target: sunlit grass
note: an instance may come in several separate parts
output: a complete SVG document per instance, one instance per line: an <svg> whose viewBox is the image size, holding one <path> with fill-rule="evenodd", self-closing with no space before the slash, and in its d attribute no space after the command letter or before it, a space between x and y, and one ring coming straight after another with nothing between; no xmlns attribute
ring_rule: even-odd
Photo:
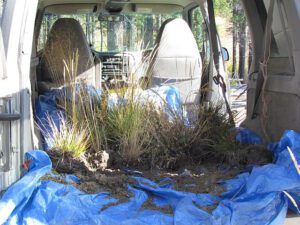
<svg viewBox="0 0 300 225"><path fill-rule="evenodd" d="M75 158L80 158L88 150L89 146L89 138L88 129L85 127L78 127L77 125L70 122L67 122L62 114L58 115L60 116L59 124L56 124L52 118L48 116L47 118L47 122L49 126L51 132L44 132L44 137L50 145L51 149L59 150L63 153L69 153Z"/></svg>

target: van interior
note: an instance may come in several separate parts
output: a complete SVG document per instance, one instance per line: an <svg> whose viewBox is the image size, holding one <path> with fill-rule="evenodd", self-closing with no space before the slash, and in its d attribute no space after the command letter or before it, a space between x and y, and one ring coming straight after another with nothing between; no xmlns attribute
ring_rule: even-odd
<svg viewBox="0 0 300 225"><path fill-rule="evenodd" d="M219 188L219 179L227 180L244 173L253 164L261 166L272 164L272 154L267 149L267 144L279 142L287 129L300 133L300 88L300 74L298 65L300 28L299 0L241 0L249 29L252 47L251 63L247 72L245 96L246 105L242 121L237 123L232 105L231 84L226 62L231 58L227 50L222 45L222 37L218 35L213 0L37 0L31 5L26 1L17 7L13 2L7 1L2 17L3 46L0 46L0 51L7 61L1 64L7 64L6 74L15 74L10 77L2 76L9 81L0 85L10 94L8 99L0 90L0 121L7 132L0 132L0 170L1 190L6 189L21 177L21 170L30 171L30 161L24 158L25 153L31 149L42 149L46 150L58 175L54 178L49 175L40 178L64 184L63 175L71 173L81 180L76 187L85 192L94 194L103 191L111 191L116 199L130 198L125 186L131 176L140 176L157 182L167 176L175 180L176 188L183 192L204 193L219 196L225 191ZM240 132L245 132L254 144L249 146L239 142L236 138ZM19 20L18 26L8 18L14 12L14 17L24 9L24 21ZM8 90L15 78L15 91ZM141 182L133 187L143 189L145 184ZM299 172L297 159L292 158ZM152 99L150 103L145 103L146 98ZM293 217L295 213L289 211L288 215ZM157 151L148 149L157 146ZM289 196L283 198L293 202ZM68 127L65 133L60 131ZM71 152L70 148L79 150Z"/></svg>

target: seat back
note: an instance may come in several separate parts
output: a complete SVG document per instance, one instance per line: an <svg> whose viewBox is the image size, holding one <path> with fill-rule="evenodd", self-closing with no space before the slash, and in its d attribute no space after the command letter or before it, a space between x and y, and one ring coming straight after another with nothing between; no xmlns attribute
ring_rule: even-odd
<svg viewBox="0 0 300 225"><path fill-rule="evenodd" d="M69 18L61 18L55 22L50 31L44 50L41 62L41 72L39 81L51 83L55 86L62 85L69 80L70 74L77 79L79 78L85 80L88 84L95 85L95 70L94 59L90 48L87 42L86 37L80 24L77 20Z"/></svg>
<svg viewBox="0 0 300 225"><path fill-rule="evenodd" d="M181 96L182 102L185 104L196 104L200 102L200 93L202 70L202 61L195 38L188 24L182 19L172 19L167 21L162 25L156 41L156 46L152 58L151 68L152 84L154 86L158 86L166 84L174 86L178 88Z"/></svg>

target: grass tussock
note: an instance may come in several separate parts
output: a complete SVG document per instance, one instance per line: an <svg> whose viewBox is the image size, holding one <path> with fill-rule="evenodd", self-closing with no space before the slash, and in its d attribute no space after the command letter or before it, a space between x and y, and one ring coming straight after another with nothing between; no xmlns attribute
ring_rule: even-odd
<svg viewBox="0 0 300 225"><path fill-rule="evenodd" d="M107 134L109 134L109 141L111 145L114 149L126 163L135 164L139 163L142 155L146 152L149 147L149 144L152 137L149 129L148 128L150 124L150 116L147 111L142 105L138 104L133 101L129 100L127 103L119 106L115 106L107 111Z"/></svg>
<svg viewBox="0 0 300 225"><path fill-rule="evenodd" d="M82 126L79 129L77 125L72 123L65 120L64 116L60 113L60 119L59 124L56 124L52 118L48 116L48 125L52 132L50 133L44 131L44 136L51 144L51 148L61 151L63 153L70 153L74 158L78 158L82 157L89 147L89 138L88 129Z"/></svg>
<svg viewBox="0 0 300 225"><path fill-rule="evenodd" d="M153 139L152 143L152 147L148 153L149 155L147 158L151 159L150 167L169 168L175 169L175 168L184 166L187 164L195 164L205 162L208 160L221 163L237 164L245 162L246 151L243 150L246 148L235 140L235 134L230 131L233 127L221 106L212 106L207 108L202 106L198 106L194 105L189 107L189 116L188 117L176 114L175 113L171 121L164 113L152 113L153 117L151 121L150 128Z"/></svg>

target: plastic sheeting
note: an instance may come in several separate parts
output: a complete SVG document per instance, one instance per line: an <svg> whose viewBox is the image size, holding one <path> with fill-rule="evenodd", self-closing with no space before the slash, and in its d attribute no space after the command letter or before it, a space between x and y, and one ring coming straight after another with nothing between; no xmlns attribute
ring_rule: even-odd
<svg viewBox="0 0 300 225"><path fill-rule="evenodd" d="M236 136L236 140L242 143L247 144L254 144L258 145L263 143L262 139L257 134L250 130L245 128L239 127L238 129L237 127L238 134Z"/></svg>
<svg viewBox="0 0 300 225"><path fill-rule="evenodd" d="M40 129L41 129L41 133L44 134L51 133L51 127L49 123L49 118L53 122L58 129L59 129L61 119L64 117L64 112L57 107L56 98L57 95L53 92L48 92L43 95L41 95L37 98L35 106L35 112L37 123ZM48 150L51 146L51 141L47 139L47 135L43 135L43 148L44 150Z"/></svg>
<svg viewBox="0 0 300 225"><path fill-rule="evenodd" d="M120 224L140 225L147 224L168 224L182 225L186 224L229 225L241 225L245 224L258 225L268 224L277 225L283 224L288 207L298 213L297 206L300 202L300 177L298 172L300 156L300 134L293 131L286 131L279 143L270 145L270 149L274 155L274 163L259 167L255 167L251 172L241 174L233 179L220 183L227 189L220 197L207 194L198 194L174 191L171 184L160 185L141 177L135 177L137 185L127 187L134 195L127 203L111 206L103 210L104 206L110 203L115 203L119 200L108 197L108 193L102 193L91 195L83 193L71 185L60 184L52 181L39 179L51 171L51 161L44 151L32 151L26 154L27 159L31 162L28 173L6 191L0 201L0 224L105 224L109 225ZM159 211L145 209L141 207L149 198L153 198L153 202L158 206L170 205L173 210L172 214L166 214ZM211 213L205 212L202 207L217 206ZM68 176L66 180L79 181L73 176Z"/></svg>

